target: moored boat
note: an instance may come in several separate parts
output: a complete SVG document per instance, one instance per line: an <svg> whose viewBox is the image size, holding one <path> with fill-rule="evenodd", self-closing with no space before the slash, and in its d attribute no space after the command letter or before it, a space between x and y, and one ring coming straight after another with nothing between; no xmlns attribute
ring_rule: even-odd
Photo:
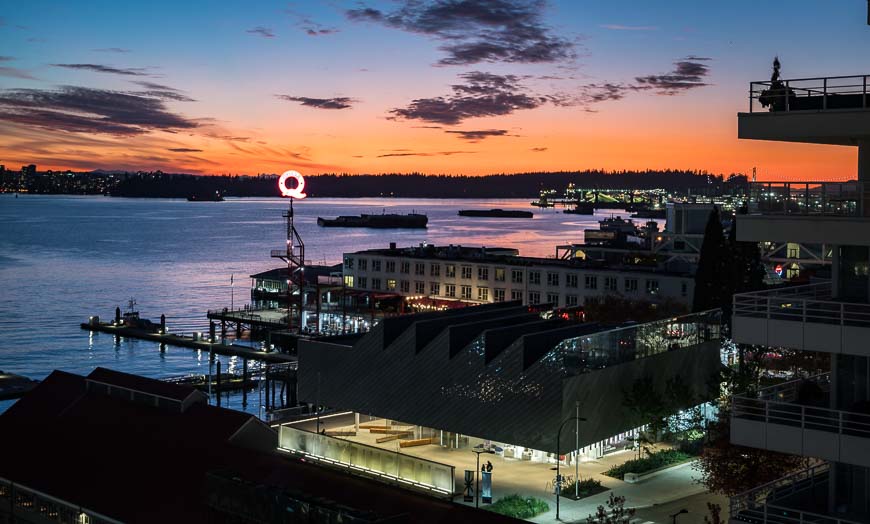
<svg viewBox="0 0 870 524"><path fill-rule="evenodd" d="M427 228L428 218L426 215L412 213L407 215L393 214L384 214L378 215L366 214L362 214L358 216L339 216L333 219L318 217L317 222L320 227L356 227L386 229L393 228Z"/></svg>
<svg viewBox="0 0 870 524"><path fill-rule="evenodd" d="M475 217L485 217L508 218L531 218L535 215L532 212L519 210L505 210L495 208L497 209L483 210L477 210L473 209L469 210L462 210L458 211L458 216Z"/></svg>

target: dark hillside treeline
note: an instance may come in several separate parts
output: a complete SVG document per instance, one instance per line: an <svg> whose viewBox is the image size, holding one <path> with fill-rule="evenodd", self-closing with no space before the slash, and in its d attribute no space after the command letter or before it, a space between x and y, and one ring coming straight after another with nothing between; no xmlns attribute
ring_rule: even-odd
<svg viewBox="0 0 870 524"><path fill-rule="evenodd" d="M544 172L474 176L459 176L408 174L359 175L337 174L313 175L306 177L306 193L312 197L371 197L434 198L537 198L541 190L552 189L561 192L572 182L576 188L605 189L647 189L660 188L679 193L718 194L744 190L748 184L745 175L731 175L727 177L696 171L662 170L604 172L596 171ZM201 176L158 173L127 174L110 193L115 196L184 198L191 195L209 194L219 191L226 196L246 197L251 196L278 196L276 175L246 176Z"/></svg>

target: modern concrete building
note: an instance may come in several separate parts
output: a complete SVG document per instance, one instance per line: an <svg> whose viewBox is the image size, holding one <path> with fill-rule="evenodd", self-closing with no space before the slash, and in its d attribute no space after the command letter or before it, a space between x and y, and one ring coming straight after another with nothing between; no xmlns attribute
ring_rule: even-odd
<svg viewBox="0 0 870 524"><path fill-rule="evenodd" d="M754 184L749 216L738 216L738 240L755 242L814 243L829 245L832 256L831 282L734 295L733 334L735 342L828 353L831 357L831 373L767 388L752 396L738 395L734 398L730 439L737 444L802 456L812 460L814 466L731 499L731 522L784 524L814 522L853 524L870 522L870 306L870 137L870 112L868 108L867 76L752 83L752 112L738 114L739 138L858 146L858 181L839 183L814 182ZM772 108L770 112L755 111L759 98Z"/></svg>
<svg viewBox="0 0 870 524"><path fill-rule="evenodd" d="M720 367L718 310L642 324L606 326L545 319L546 311L536 311L515 301L434 312L386 318L355 342L299 341L299 396L302 401L413 425L413 435L445 447L467 448L483 441L497 443L505 457L543 462L555 462L557 434L562 421L578 412L587 419L579 428L579 457L573 452L576 448L574 431L563 433L559 449L564 461L582 457L595 458L611 450L624 449L639 424L625 409L624 391L640 378L650 378L660 390L672 378L687 386L688 390L682 410L710 399L708 384Z"/></svg>
<svg viewBox="0 0 870 524"><path fill-rule="evenodd" d="M618 266L591 261L525 257L519 256L516 249L459 246L461 245L435 246L422 244L417 247L374 249L344 254L343 280L348 288L393 293L403 296L442 301L457 301L480 304L515 301L530 305L551 304L556 307L574 307L612 295L656 301L668 300L688 304L693 294L694 278L687 272L670 271L654 266Z"/></svg>
<svg viewBox="0 0 870 524"><path fill-rule="evenodd" d="M482 511L411 491L408 485L387 476L337 470L329 465L300 460L277 449L277 433L252 415L208 405L203 394L189 387L98 368L85 377L56 370L0 416L0 524L97 524L174 522L197 523L261 523L294 522L436 524L446 522L511 523L520 521L491 512ZM407 458L412 464L423 462Z"/></svg>

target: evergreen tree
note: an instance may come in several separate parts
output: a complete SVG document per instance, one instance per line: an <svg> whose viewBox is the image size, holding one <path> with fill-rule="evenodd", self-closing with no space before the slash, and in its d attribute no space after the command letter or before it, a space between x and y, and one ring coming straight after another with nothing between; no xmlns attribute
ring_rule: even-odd
<svg viewBox="0 0 870 524"><path fill-rule="evenodd" d="M730 312L730 301L733 294L731 268L732 253L724 235L718 207L714 207L710 214L705 230L698 266L695 277L695 285L693 301L693 311L701 311L718 308L723 308L723 316L727 317Z"/></svg>

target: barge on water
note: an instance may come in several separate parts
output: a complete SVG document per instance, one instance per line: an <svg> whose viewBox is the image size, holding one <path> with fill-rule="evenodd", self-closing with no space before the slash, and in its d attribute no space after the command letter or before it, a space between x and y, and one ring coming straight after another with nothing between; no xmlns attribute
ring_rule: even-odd
<svg viewBox="0 0 870 524"><path fill-rule="evenodd" d="M428 223L428 216L421 214L412 213L407 215L393 214L383 214L379 215L369 214L362 214L358 216L339 216L333 219L318 217L317 222L319 226L326 227L355 227L384 229L395 228L426 228Z"/></svg>
<svg viewBox="0 0 870 524"><path fill-rule="evenodd" d="M571 208L566 208L562 213L569 214L590 215L594 214L595 208L594 204L586 202L578 202L575 207Z"/></svg>
<svg viewBox="0 0 870 524"><path fill-rule="evenodd" d="M473 217L485 217L508 218L533 218L534 214L532 212L519 210L505 210L501 209L479 210L470 209L472 210L462 210L458 211L458 216Z"/></svg>

